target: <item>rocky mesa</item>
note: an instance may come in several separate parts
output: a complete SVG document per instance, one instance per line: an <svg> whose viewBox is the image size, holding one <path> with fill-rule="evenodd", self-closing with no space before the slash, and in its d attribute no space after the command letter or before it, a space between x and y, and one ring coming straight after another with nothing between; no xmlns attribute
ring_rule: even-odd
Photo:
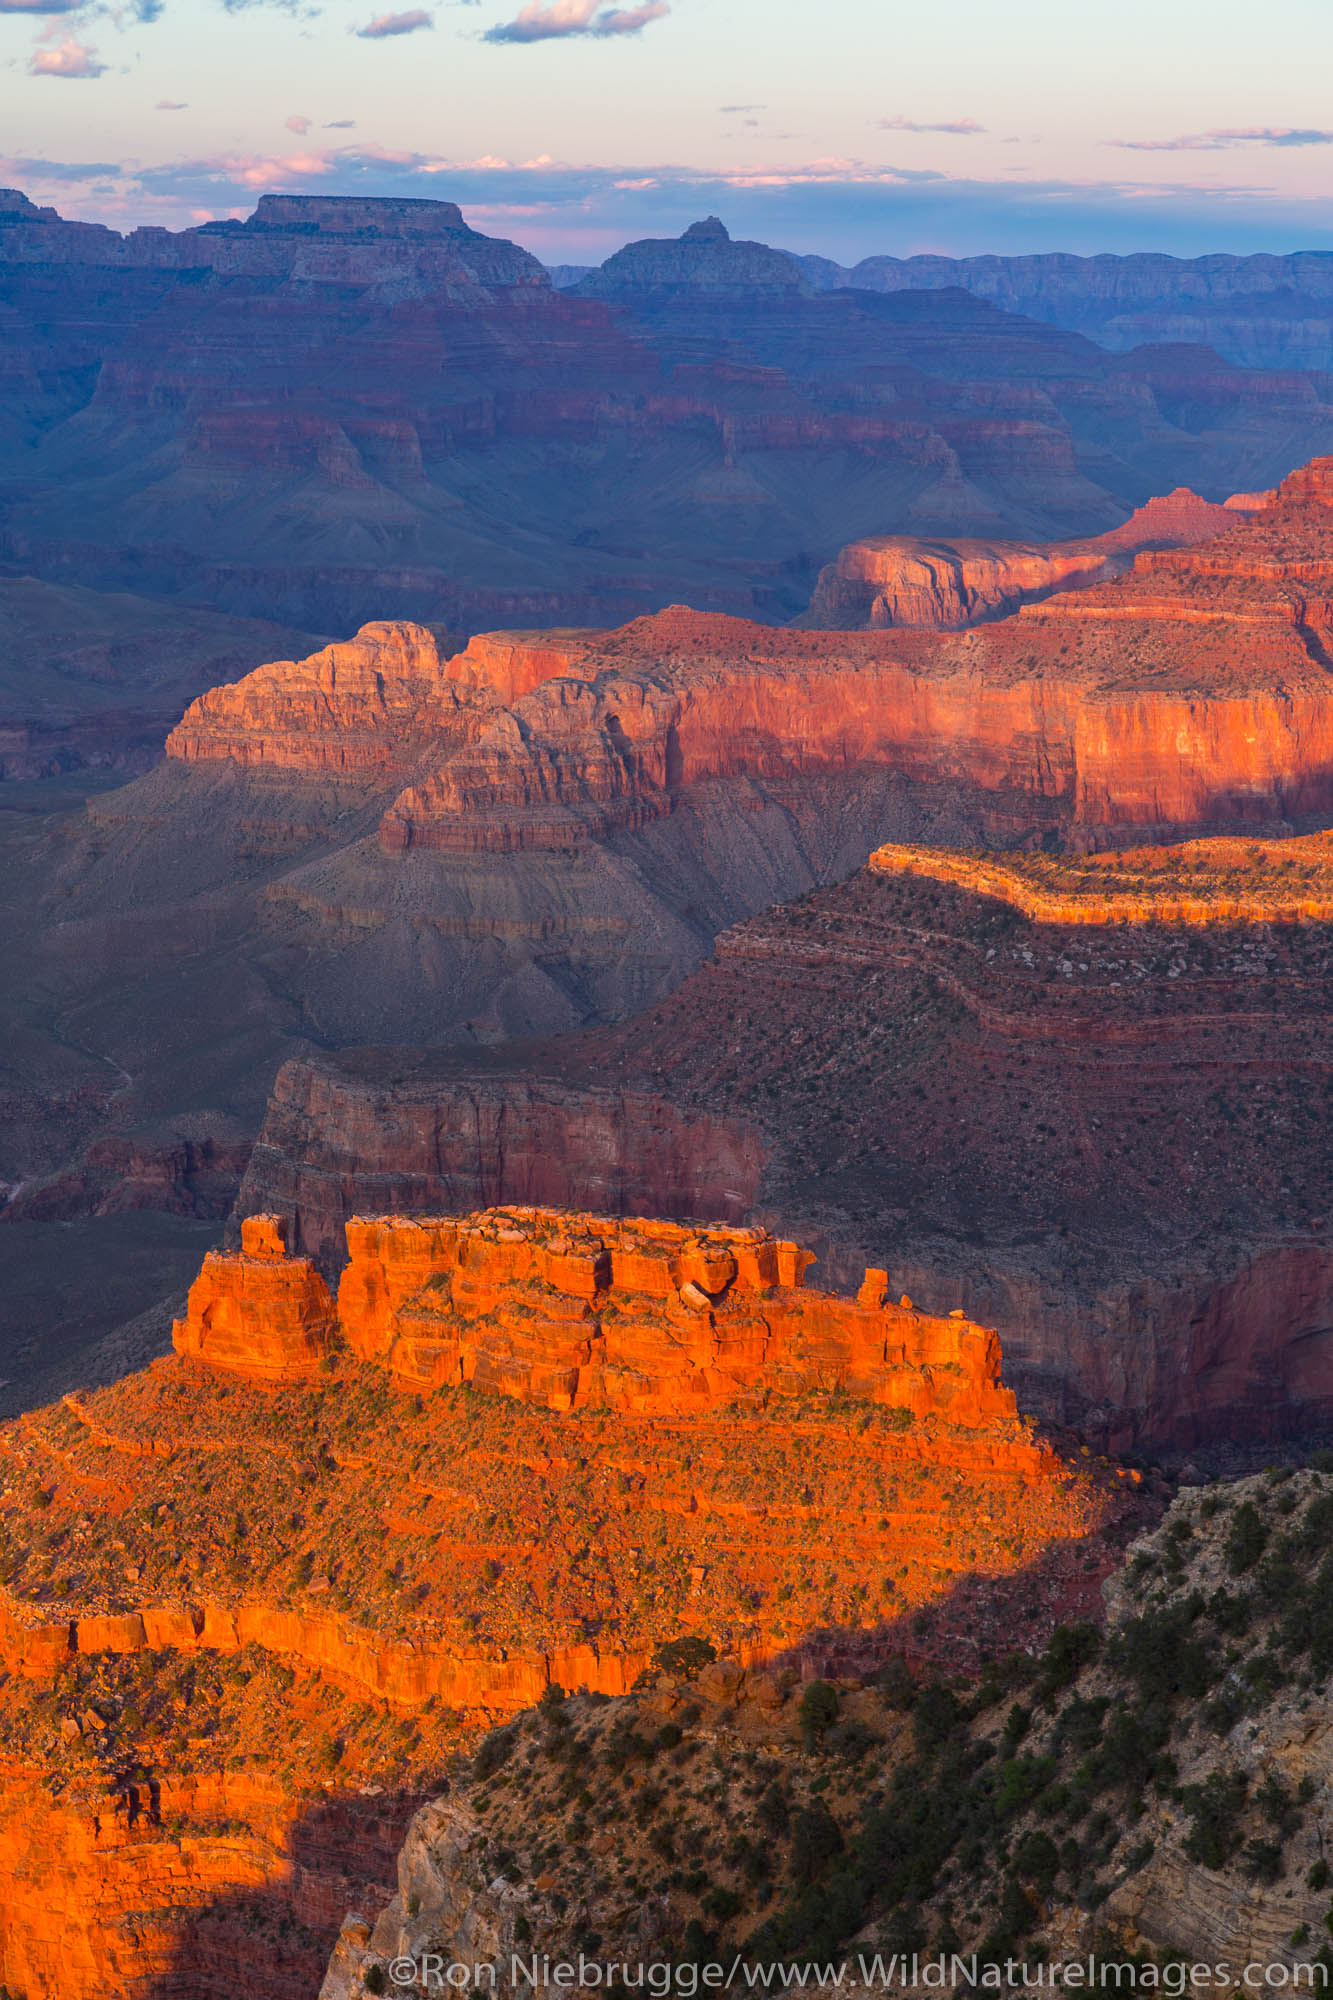
<svg viewBox="0 0 1333 2000"><path fill-rule="evenodd" d="M1019 1592L1042 1628L1090 1598L1140 1490L1105 1467L1063 1458L1016 1416L988 1330L885 1302L883 1274L870 1273L856 1304L802 1287L806 1254L757 1230L697 1229L517 1210L446 1219L360 1221L336 1302L311 1264L287 1254L276 1218L249 1219L240 1251L208 1259L177 1332L178 1356L0 1429L1 1687L0 1827L10 1888L0 1920L0 1978L21 1990L91 1977L117 1997L211 1996L234 1990L242 1953L262 1951L281 1999L312 1990L347 1908L376 1906L392 1889L392 1842L467 1740L560 1684L618 1697L665 1642L703 1630L759 1683L846 1659L881 1660L910 1641L911 1619L936 1606L940 1645L977 1649ZM79 1875L80 1892L52 1923L50 1885Z"/></svg>

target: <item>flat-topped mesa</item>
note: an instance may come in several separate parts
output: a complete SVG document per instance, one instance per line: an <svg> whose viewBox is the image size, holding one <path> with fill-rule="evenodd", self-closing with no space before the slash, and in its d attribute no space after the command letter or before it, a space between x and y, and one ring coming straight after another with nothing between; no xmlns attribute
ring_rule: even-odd
<svg viewBox="0 0 1333 2000"><path fill-rule="evenodd" d="M270 1386L312 1378L337 1342L336 1307L327 1285L309 1259L287 1256L285 1220L273 1215L256 1215L243 1220L241 1252L210 1251L188 1295L186 1317L173 1323L173 1344L178 1352L255 1383Z"/></svg>
<svg viewBox="0 0 1333 2000"><path fill-rule="evenodd" d="M1049 544L967 538L946 541L900 534L869 537L846 545L820 573L809 610L797 623L810 628L865 629L912 627L959 630L976 623L1009 615L1024 603L1110 579L1127 571L1139 550L1183 546L1212 539L1236 525L1237 509L1208 502L1185 487L1150 500L1118 527L1096 537Z"/></svg>
<svg viewBox="0 0 1333 2000"><path fill-rule="evenodd" d="M250 231L310 232L340 235L368 233L381 236L430 237L457 233L476 234L468 228L458 204L419 198L402 198L269 194L261 197L252 215L241 226Z"/></svg>
<svg viewBox="0 0 1333 2000"><path fill-rule="evenodd" d="M400 783L414 772L423 754L461 745L479 733L497 708L527 693L548 677L574 670L593 636L575 632L495 632L474 639L460 653L445 630L403 620L368 623L350 640L331 645L301 661L281 660L266 664L235 683L214 688L195 701L167 740L167 756L183 762L228 760L248 768L317 772L323 776Z"/></svg>
<svg viewBox="0 0 1333 2000"><path fill-rule="evenodd" d="M885 1272L869 1270L855 1302L802 1287L812 1254L759 1228L697 1227L648 1219L621 1220L552 1209L507 1206L449 1218L360 1217L347 1223L348 1260L338 1292L337 1329L358 1359L382 1366L401 1387L421 1392L466 1382L552 1410L611 1409L665 1415L764 1405L770 1399L834 1390L967 1429L1012 1424L1018 1415L1013 1393L1001 1385L997 1334L960 1316L940 1317L887 1301ZM307 1260L256 1253L260 1225L271 1245L273 1218L250 1218L241 1254L212 1253L191 1294L189 1317L175 1328L178 1351L257 1382L301 1379L317 1367L333 1331L332 1312ZM272 1340L265 1331L274 1300Z"/></svg>

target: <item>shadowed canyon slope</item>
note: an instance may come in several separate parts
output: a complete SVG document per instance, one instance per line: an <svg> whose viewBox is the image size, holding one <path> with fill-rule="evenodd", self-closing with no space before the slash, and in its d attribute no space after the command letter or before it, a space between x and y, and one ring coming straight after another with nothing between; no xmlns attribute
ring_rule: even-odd
<svg viewBox="0 0 1333 2000"><path fill-rule="evenodd" d="M268 195L247 221L128 234L62 221L12 192L0 198L0 313L7 337L0 383L0 558L50 580L183 598L327 632L374 618L414 618L468 632L508 623L618 622L674 601L780 621L804 609L819 565L865 534L1064 536L1104 532L1150 495L1183 483L1218 500L1235 489L1268 488L1312 450L1333 447L1333 413L1321 375L1238 370L1201 348L1156 348L1123 357L954 289L895 295L814 292L790 258L710 232L619 253L631 268L572 293L554 290L528 253L470 230L453 203ZM656 283L663 258L683 282Z"/></svg>
<svg viewBox="0 0 1333 2000"><path fill-rule="evenodd" d="M725 1150L736 1165L733 1214L767 1219L817 1247L828 1279L854 1286L866 1262L936 1312L957 1306L998 1326L1024 1403L1101 1441L1180 1449L1328 1427L1333 1276L1333 1189L1323 1137L1332 1060L1326 1017L1332 931L1323 923L1037 923L963 883L871 872L742 925L719 940L716 959L659 1006L621 1027L479 1063L402 1051L356 1051L283 1070L242 1191L241 1209L281 1207L315 1255L336 1258L345 1216L388 1197L422 1211L478 1200L532 1199L557 1181L598 1203L649 1185L669 1213L696 1215L680 1134Z"/></svg>
<svg viewBox="0 0 1333 2000"><path fill-rule="evenodd" d="M19 1185L6 1214L25 1223L150 1207L202 1219L222 1213L227 1160L239 1161L282 1059L369 1040L472 1048L624 1017L658 1000L705 960L717 933L765 908L852 873L885 840L975 846L1056 840L1079 848L1210 826L1272 832L1325 817L1333 804L1328 469L1324 461L1286 482L1275 502L1204 545L1140 554L1131 573L962 633L784 631L680 609L617 628L481 635L457 653L439 629L386 623L301 662L278 662L191 705L162 768L73 814L12 828L6 982L13 997L4 1178ZM737 1141L722 1180L729 1214L745 1208L749 1152ZM665 1159L698 1158L703 1150L678 1130ZM628 1101L611 1124L646 1120Z"/></svg>
<svg viewBox="0 0 1333 2000"><path fill-rule="evenodd" d="M164 739L185 705L207 688L242 675L284 650L308 650L317 637L258 620L234 618L180 604L168 605L124 592L106 592L46 583L30 576L0 577L0 781L38 780L87 769L132 775L147 770L160 759Z"/></svg>
<svg viewBox="0 0 1333 2000"><path fill-rule="evenodd" d="M7 1753L0 1781L0 1836L12 1890L0 1914L0 1978L29 1990L83 1979L124 2000L209 2000L234 1990L241 1953L262 1953L275 2000L312 1992L351 1896L374 1909L393 1887L387 1840L460 1740L536 1700L551 1682L622 1695L660 1642L707 1629L780 1704L801 1666L856 1656L865 1670L905 1642L904 1620L927 1609L971 1648L1000 1641L1006 1605L1024 1604L1036 1633L1090 1603L1138 1500L1133 1482L1057 1454L1016 1417L989 1330L885 1303L883 1273L868 1273L857 1303L806 1291L803 1253L756 1230L693 1230L515 1209L427 1226L387 1216L358 1222L336 1303L311 1265L286 1255L274 1219L250 1220L241 1252L208 1259L175 1337L185 1356L0 1429L1 1687ZM56 1920L53 1886L79 1883Z"/></svg>
<svg viewBox="0 0 1333 2000"><path fill-rule="evenodd" d="M886 292L957 286L1008 309L1087 336L1117 353L1149 343L1198 343L1212 348L1232 364L1248 367L1328 370L1333 363L1333 252L1239 256L1215 254L1190 260L1149 253L1087 257L1058 254L958 259L926 255L903 259L872 255L848 270L818 256L794 259L809 282L822 289L847 286Z"/></svg>
<svg viewBox="0 0 1333 2000"><path fill-rule="evenodd" d="M670 1960L694 1894L719 1975L861 1995L884 1990L884 1964L920 1948L918 1992L954 1977L1000 1992L1027 1967L1075 1966L1089 1983L1158 1993L1191 1961L1226 1991L1245 1990L1239 1975L1319 1992L1328 1969L1326 1825L1333 1794L1327 1539L1333 1508L1326 1466L1180 1492L1154 1532L1138 1537L1104 1585L1104 1626L1063 1627L1044 1651L1011 1651L970 1681L891 1670L872 1683L848 1674L786 1696L728 1659L704 1667L694 1684L666 1671L623 1701L552 1703L491 1736L448 1791L416 1816L400 1856L397 1895L373 1924L360 1912L345 1922L320 2000L366 2000L396 1959L495 1962L501 1993L527 1990L521 1966L577 1959L588 1923L597 1926L597 1964ZM576 1829L592 1839L570 1838L566 1813L575 1782L583 1787ZM408 1978L410 2000L430 1994L429 1979ZM501 1874L484 1863L497 1852L511 1858Z"/></svg>

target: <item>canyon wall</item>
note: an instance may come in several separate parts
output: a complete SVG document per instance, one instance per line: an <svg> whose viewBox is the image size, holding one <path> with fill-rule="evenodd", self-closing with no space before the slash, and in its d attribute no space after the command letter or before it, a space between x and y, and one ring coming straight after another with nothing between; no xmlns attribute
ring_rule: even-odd
<svg viewBox="0 0 1333 2000"><path fill-rule="evenodd" d="M279 1071L236 1206L242 1215L276 1210L290 1219L290 1245L332 1276L346 1256L345 1226L355 1213L442 1214L507 1204L554 1205L559 1199L601 1214L653 1214L670 1218L743 1220L754 1202L763 1160L761 1139L748 1123L714 1118L704 1109L679 1110L651 1092L576 1087L549 1073L450 1071L446 1089L432 1061L405 1051L378 1061L373 1052L326 1065L317 1059L290 1061ZM360 1071L361 1088L350 1089L347 1063Z"/></svg>
<svg viewBox="0 0 1333 2000"><path fill-rule="evenodd" d="M263 196L254 215L173 233L72 224L8 191L0 220L11 313L0 389L0 457L14 490L0 537L0 560L51 581L203 603L328 634L374 619L413 619L466 634L501 625L616 623L676 601L781 622L805 609L820 564L868 533L1048 540L1109 530L1148 495L1186 479L1209 495L1275 484L1296 451L1333 447L1333 413L1321 375L1236 369L1191 349L1152 348L1124 357L955 289L889 295L812 289L794 258L717 232L629 250L576 294L552 289L528 253L469 227L454 204L297 195Z"/></svg>
<svg viewBox="0 0 1333 2000"><path fill-rule="evenodd" d="M812 283L822 288L847 285L883 292L961 286L976 296L1058 326L1084 333L1118 353L1144 342L1201 343L1240 367L1328 369L1333 363L1333 255L1311 250L1288 255L1210 255L1192 260L1151 253L1081 257L1064 253L960 259L923 255L905 259L874 255L847 269L817 256L797 260Z"/></svg>
<svg viewBox="0 0 1333 2000"><path fill-rule="evenodd" d="M867 1264L937 1315L955 1308L1000 1330L1008 1372L1026 1406L1110 1446L1185 1452L1321 1429L1329 1420L1328 1327L1333 1317L1332 1189L1321 1111L1333 1062L1323 1010L1333 927L1300 909L1303 840L1264 904L1243 877L1264 872L1246 840L1217 868L1222 906L1195 924L1168 888L1140 922L1091 923L989 894L1001 857L953 857L910 872L867 872L726 932L712 962L661 1003L618 1025L526 1049L521 1077L499 1056L480 1077L464 1065L368 1051L293 1063L284 1071L246 1180L242 1209L281 1208L297 1220L293 1242L326 1260L337 1220L380 1207L382 1189L399 1188L419 1216L480 1200L521 1201L533 1157L550 1159L571 1186L639 1184L661 1172L654 1135L696 1117L734 1144L744 1134L753 1170L728 1213L818 1248L823 1284L855 1291ZM1086 876L1093 905L1124 856L1048 858ZM480 1116L506 1139L477 1174L467 1136ZM689 1202L690 1153L677 1153L676 1215L707 1217L711 1204ZM640 1100L635 1121L607 1118L625 1092ZM1174 850L1164 848L1159 876L1169 884Z"/></svg>

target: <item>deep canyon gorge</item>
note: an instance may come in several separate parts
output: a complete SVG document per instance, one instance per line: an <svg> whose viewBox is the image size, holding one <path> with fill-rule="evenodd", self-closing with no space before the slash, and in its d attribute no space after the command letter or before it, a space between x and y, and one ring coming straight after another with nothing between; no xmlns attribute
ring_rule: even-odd
<svg viewBox="0 0 1333 2000"><path fill-rule="evenodd" d="M1333 258L802 258L705 221L563 269L470 225L454 202L264 191L250 215L120 233L4 192L0 220L0 1999L343 2000L426 1988L395 1959L542 1952L765 1962L849 1948L1126 1951L1156 1972L1182 1952L1328 1964L1333 1533L1333 1029Z"/></svg>

